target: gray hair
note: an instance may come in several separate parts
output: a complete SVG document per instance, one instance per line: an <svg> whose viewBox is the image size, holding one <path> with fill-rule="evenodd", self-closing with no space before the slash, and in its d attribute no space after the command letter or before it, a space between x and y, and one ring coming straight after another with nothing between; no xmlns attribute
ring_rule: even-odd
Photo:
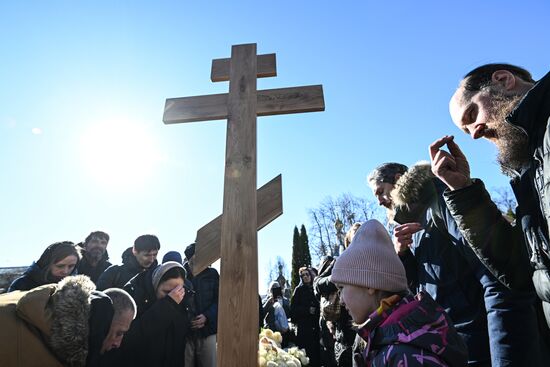
<svg viewBox="0 0 550 367"><path fill-rule="evenodd" d="M395 184L396 180L395 176L398 174L402 175L408 170L407 166L399 163L391 162L387 162L389 163L384 163L375 168L367 177L367 181L371 186L378 183L386 183Z"/></svg>
<svg viewBox="0 0 550 367"><path fill-rule="evenodd" d="M132 297L125 290L117 288L109 288L103 292L108 295L111 300L113 305L114 313L113 319L117 318L123 313L130 310L133 314L133 318L135 318L137 311L137 307Z"/></svg>

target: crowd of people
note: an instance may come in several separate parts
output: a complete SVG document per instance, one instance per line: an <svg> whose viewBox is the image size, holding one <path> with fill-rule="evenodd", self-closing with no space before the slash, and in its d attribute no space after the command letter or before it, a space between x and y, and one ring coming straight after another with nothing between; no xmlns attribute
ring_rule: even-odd
<svg viewBox="0 0 550 367"><path fill-rule="evenodd" d="M141 235L134 241L134 245L123 252L121 265L111 265L107 251L109 236L106 232L91 232L83 242L77 244L67 241L55 243L47 247L38 260L31 265L22 276L13 281L6 294L0 296L0 337L4 342L0 350L0 364L8 366L181 366L215 367L219 276L218 271L209 267L193 277L187 261L194 255L195 245L191 244L185 250L185 263L179 251L166 252L161 265L156 261L161 241L154 235Z"/></svg>
<svg viewBox="0 0 550 367"><path fill-rule="evenodd" d="M382 163L370 172L367 181L379 203L387 209L387 226L375 220L354 224L345 236L345 249L338 258L324 257L317 268L307 264L299 269L300 282L288 300L280 283L270 283L268 296L260 300L260 326L281 332L283 347L293 344L305 349L311 366L546 366L550 361L550 130L550 74L536 82L526 69L507 64L484 64L465 75L448 105L454 124L474 139L486 138L498 147L498 163L509 178L518 204L514 215L504 214L495 205L480 179L471 177L468 161L452 136L444 136L429 145L430 162L421 162L410 167L394 162ZM194 276L178 252L168 252L160 265L156 259L161 244L155 235L141 235L122 255L122 265L112 265L107 254L108 234L94 231L81 243L61 242L50 245L26 273L12 283L7 294L0 296L1 337L0 362L8 366L215 366L219 275L212 267ZM194 255L194 244L185 249L186 261Z"/></svg>

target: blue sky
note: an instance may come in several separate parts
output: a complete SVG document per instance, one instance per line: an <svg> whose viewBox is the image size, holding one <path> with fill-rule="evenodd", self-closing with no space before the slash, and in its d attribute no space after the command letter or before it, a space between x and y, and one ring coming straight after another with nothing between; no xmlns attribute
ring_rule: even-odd
<svg viewBox="0 0 550 367"><path fill-rule="evenodd" d="M538 79L548 71L550 35L547 26L550 4L545 1L386 1L281 1L266 3L248 1L91 1L0 1L0 167L2 171L0 224L1 266L27 265L38 257L48 244L62 240L80 241L92 230L100 229L111 233L110 254L114 262L139 234L156 233L162 242L161 255L168 250L181 250L195 239L196 230L221 213L225 143L225 121L215 121L167 126L161 122L165 98L227 92L228 84L209 81L211 59L229 57L232 44L257 43L259 53L277 53L278 77L258 80L258 89L324 84L326 112L258 118L258 187L282 172L284 215L259 232L260 289L264 289L268 263L278 255L290 262L293 226L308 222L308 209L317 206L326 196L346 193L373 198L365 183L366 174L379 163L392 160L409 164L428 158L427 145L444 134L454 134L470 161L473 175L484 179L490 188L508 185L495 163L495 149L485 141L473 141L453 126L448 113L448 101L463 73L486 62L507 62L523 65Z"/></svg>

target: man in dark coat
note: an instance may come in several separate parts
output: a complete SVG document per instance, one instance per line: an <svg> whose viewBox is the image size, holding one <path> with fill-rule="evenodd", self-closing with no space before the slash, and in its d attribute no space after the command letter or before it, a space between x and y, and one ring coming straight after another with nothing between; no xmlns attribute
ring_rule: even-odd
<svg viewBox="0 0 550 367"><path fill-rule="evenodd" d="M217 359L216 344L217 331L218 311L219 274L216 269L209 267L193 277L188 262L195 253L195 245L194 243L186 247L184 252L186 260L185 267L189 278L193 285L196 315L192 321L191 326L192 331L187 340L185 352L185 366L215 367Z"/></svg>
<svg viewBox="0 0 550 367"><path fill-rule="evenodd" d="M450 188L445 194L447 203L462 232L478 256L501 282L514 289L529 289L531 276L538 296L542 301L547 323L550 327L550 240L548 231L550 218L550 132L547 127L550 120L550 73L536 83L529 72L519 67L506 64L489 64L474 69L464 77L450 102L450 112L455 125L475 139L483 137L494 143L498 149L498 161L503 171L511 177L511 184L517 200L516 221L523 233L523 239L517 236L516 228L506 221L492 202L481 181L471 179L468 161L451 136L446 136L434 142L430 147L433 171ZM441 149L445 144L449 149L449 153Z"/></svg>
<svg viewBox="0 0 550 367"><path fill-rule="evenodd" d="M469 361L487 365L498 366L521 365L538 366L542 363L539 345L540 339L538 331L534 289L522 292L509 290L497 280L475 255L464 239L445 204L443 195L446 185L433 175L429 163L423 162L413 166L398 180L392 193L396 221L404 224L395 228L394 239L396 250L404 264L407 274L415 272L418 284L415 291L426 290L437 303L445 308L468 347L469 353Z"/></svg>
<svg viewBox="0 0 550 367"><path fill-rule="evenodd" d="M83 243L79 244L81 248L82 258L77 267L78 274L88 275L92 281L96 283L101 274L112 264L108 261L109 257L106 249L109 241L109 236L107 233L100 231L96 231L89 234Z"/></svg>
<svg viewBox="0 0 550 367"><path fill-rule="evenodd" d="M112 265L102 274L98 280L97 285L99 290L116 287L117 288L123 288L129 280L138 274L148 269L156 267L157 263L156 257L160 248L160 243L157 237L153 235L141 235L135 241L133 247L126 249L122 255L123 265Z"/></svg>

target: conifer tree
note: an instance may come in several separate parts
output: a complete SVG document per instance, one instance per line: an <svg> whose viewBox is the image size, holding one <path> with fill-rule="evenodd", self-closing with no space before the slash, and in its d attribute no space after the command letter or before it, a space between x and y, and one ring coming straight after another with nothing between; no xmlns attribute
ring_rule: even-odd
<svg viewBox="0 0 550 367"><path fill-rule="evenodd" d="M294 227L293 242L292 253L291 286L291 294L294 289L299 283L299 269L302 265L301 260L302 262L302 256L301 254L302 250L300 234L298 230L297 226Z"/></svg>
<svg viewBox="0 0 550 367"><path fill-rule="evenodd" d="M300 231L300 240L302 249L303 263L302 265L311 266L311 256L309 246L309 242L308 237L305 226L302 224Z"/></svg>

